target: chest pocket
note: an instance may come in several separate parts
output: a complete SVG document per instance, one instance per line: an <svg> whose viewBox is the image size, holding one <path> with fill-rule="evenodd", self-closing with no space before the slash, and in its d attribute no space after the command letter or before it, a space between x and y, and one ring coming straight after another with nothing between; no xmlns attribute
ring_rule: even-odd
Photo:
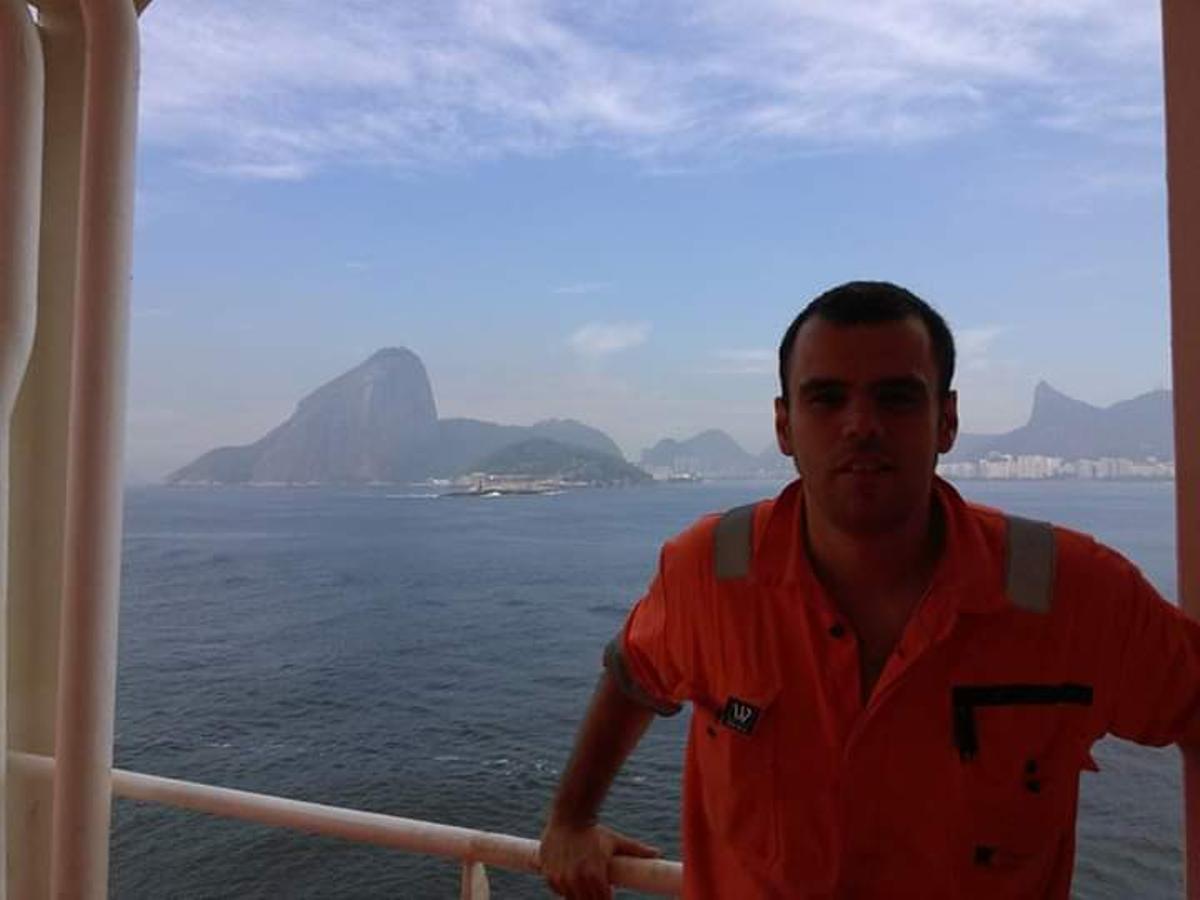
<svg viewBox="0 0 1200 900"><path fill-rule="evenodd" d="M745 859L769 868L778 858L781 846L777 775L779 768L778 686L772 685L763 688L748 688L730 693L721 704L696 704L697 727L697 759L702 800L706 818L718 839L735 847Z"/></svg>
<svg viewBox="0 0 1200 900"><path fill-rule="evenodd" d="M969 873L968 882L1002 876L1010 882L1024 866L1033 880L1027 887L1040 890L1036 878L1053 876L1055 856L1069 848L1076 802L1079 771L1096 768L1088 751L1086 731L1081 725L1093 700L1091 686L1078 684L1013 684L1005 685L960 685L952 688L954 743L960 762L960 791L965 836L969 842L962 859Z"/></svg>

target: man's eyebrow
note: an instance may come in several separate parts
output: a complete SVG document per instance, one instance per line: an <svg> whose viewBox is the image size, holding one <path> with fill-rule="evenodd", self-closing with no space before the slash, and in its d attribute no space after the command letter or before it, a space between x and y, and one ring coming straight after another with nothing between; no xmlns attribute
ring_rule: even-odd
<svg viewBox="0 0 1200 900"><path fill-rule="evenodd" d="M927 393L929 388L924 380L914 376L897 376L879 380L873 383L872 387L876 389L899 389Z"/></svg>
<svg viewBox="0 0 1200 900"><path fill-rule="evenodd" d="M815 377L803 381L799 386L800 393L810 393L829 389L844 388L847 382L838 379L830 378Z"/></svg>

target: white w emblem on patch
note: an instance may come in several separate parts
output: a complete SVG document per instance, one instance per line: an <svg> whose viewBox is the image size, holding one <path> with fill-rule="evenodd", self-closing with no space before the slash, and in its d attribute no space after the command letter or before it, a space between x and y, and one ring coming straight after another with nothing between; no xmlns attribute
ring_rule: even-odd
<svg viewBox="0 0 1200 900"><path fill-rule="evenodd" d="M731 695L721 713L720 718L721 723L743 734L750 735L760 715L760 710L752 704Z"/></svg>

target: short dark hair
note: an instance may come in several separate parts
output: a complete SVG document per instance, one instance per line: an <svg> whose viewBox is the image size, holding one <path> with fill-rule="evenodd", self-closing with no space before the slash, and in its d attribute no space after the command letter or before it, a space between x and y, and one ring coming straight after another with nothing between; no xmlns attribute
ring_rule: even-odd
<svg viewBox="0 0 1200 900"><path fill-rule="evenodd" d="M872 281L853 281L829 289L811 301L794 319L785 333L779 347L779 371L782 399L788 400L788 377L792 350L798 331L807 320L814 316L839 325L872 324L899 321L910 317L919 318L930 335L934 357L938 369L940 396L949 394L955 367L955 349L953 337L943 317L930 305L908 290L890 282Z"/></svg>

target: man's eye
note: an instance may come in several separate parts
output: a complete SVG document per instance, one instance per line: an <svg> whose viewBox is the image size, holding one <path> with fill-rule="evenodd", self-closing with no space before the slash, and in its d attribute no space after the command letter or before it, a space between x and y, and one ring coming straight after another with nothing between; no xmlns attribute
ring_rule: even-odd
<svg viewBox="0 0 1200 900"><path fill-rule="evenodd" d="M809 404L820 407L829 407L837 405L841 402L841 395L836 392L816 392L809 395Z"/></svg>
<svg viewBox="0 0 1200 900"><path fill-rule="evenodd" d="M920 397L916 392L903 390L897 390L893 391L884 391L879 396L879 400L882 405L888 408L899 409L910 408L918 404Z"/></svg>

